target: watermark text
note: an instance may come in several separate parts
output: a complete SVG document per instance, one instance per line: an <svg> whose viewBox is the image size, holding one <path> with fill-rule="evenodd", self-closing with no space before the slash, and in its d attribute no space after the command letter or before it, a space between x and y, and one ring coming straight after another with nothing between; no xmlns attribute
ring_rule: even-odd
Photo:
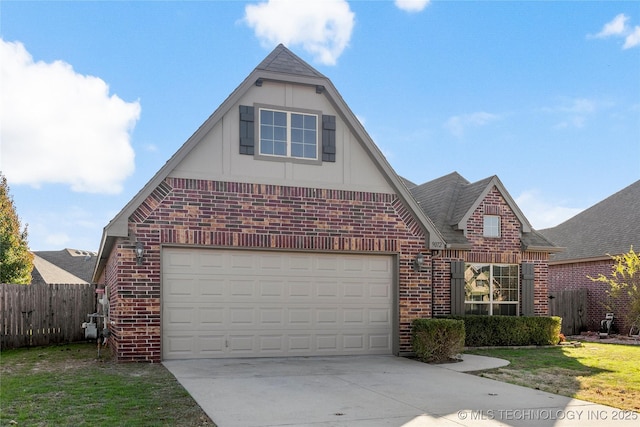
<svg viewBox="0 0 640 427"><path fill-rule="evenodd" d="M478 421L487 420L512 421L543 421L552 420L599 421L633 421L640 420L640 414L636 412L627 410L577 409L487 409L483 410L461 410L457 412L458 419Z"/></svg>

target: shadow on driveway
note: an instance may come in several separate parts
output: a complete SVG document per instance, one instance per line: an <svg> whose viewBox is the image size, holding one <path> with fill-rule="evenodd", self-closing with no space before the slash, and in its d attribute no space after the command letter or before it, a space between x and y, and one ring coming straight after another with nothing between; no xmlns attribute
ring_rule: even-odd
<svg viewBox="0 0 640 427"><path fill-rule="evenodd" d="M210 359L166 361L165 365L219 427L292 426L403 426L407 427L426 426L554 426L561 427L578 425L585 427L608 425L625 426L638 426L638 415L613 408L475 376L453 370L454 365L432 365L393 356L351 356L347 357L323 357L256 359Z"/></svg>

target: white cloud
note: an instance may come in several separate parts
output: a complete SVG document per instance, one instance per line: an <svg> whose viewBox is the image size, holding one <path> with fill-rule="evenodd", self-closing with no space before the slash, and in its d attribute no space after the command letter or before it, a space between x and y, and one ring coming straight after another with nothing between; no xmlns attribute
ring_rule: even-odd
<svg viewBox="0 0 640 427"><path fill-rule="evenodd" d="M635 26L634 30L629 34L626 36L624 46L623 44L623 49L626 49L638 46L640 46L640 26Z"/></svg>
<svg viewBox="0 0 640 427"><path fill-rule="evenodd" d="M395 0L395 6L404 11L412 13L419 12L425 9L429 4L431 0Z"/></svg>
<svg viewBox="0 0 640 427"><path fill-rule="evenodd" d="M335 65L337 60L349 43L354 25L354 14L345 0L306 1L294 0L269 0L256 4L250 4L245 7L245 14L244 21L252 28L264 47L271 48L280 43L290 46L299 45L307 52L313 55L316 61L328 65Z"/></svg>
<svg viewBox="0 0 640 427"><path fill-rule="evenodd" d="M557 110L561 112L576 114L585 114L592 113L596 111L596 102L592 100L584 98L577 98L568 100L564 104L557 107Z"/></svg>
<svg viewBox="0 0 640 427"><path fill-rule="evenodd" d="M0 113L2 148L0 167L12 184L25 184L37 187L45 183L62 183L70 186L73 191L95 193L118 193L122 190L123 180L134 172L134 152L130 142L130 134L140 114L139 102L127 103L115 95L109 95L109 86L99 78L76 73L70 65L62 61L47 63L41 61L35 62L21 42L6 42L0 38L0 49L2 106Z"/></svg>
<svg viewBox="0 0 640 427"><path fill-rule="evenodd" d="M144 144L144 149L148 152L154 153L158 151L158 146L154 144L146 144L145 146Z"/></svg>
<svg viewBox="0 0 640 427"><path fill-rule="evenodd" d="M550 201L541 195L539 191L535 190L527 190L515 198L515 202L522 211L533 227L535 229L541 229L553 227L567 220L581 212L584 208L577 208L561 206L562 202L557 203Z"/></svg>
<svg viewBox="0 0 640 427"><path fill-rule="evenodd" d="M551 107L545 107L541 109L544 112L553 114L559 116L559 122L553 127L556 129L581 129L586 125L587 119L595 114L601 108L605 108L611 105L605 101L596 101L592 99L582 98L565 98L560 100L559 104Z"/></svg>
<svg viewBox="0 0 640 427"><path fill-rule="evenodd" d="M466 129L470 127L479 127L500 119L500 116L495 114L484 112L473 112L475 113L451 117L445 122L444 127L448 129L455 137L462 137L464 134Z"/></svg>
<svg viewBox="0 0 640 427"><path fill-rule="evenodd" d="M65 247L67 243L71 240L66 233L54 233L47 235L45 241L47 245L58 248L61 247Z"/></svg>
<svg viewBox="0 0 640 427"><path fill-rule="evenodd" d="M609 22L605 24L600 32L593 36L587 36L589 37L598 38L619 37L623 37L625 41L622 47L624 49L632 48L640 45L640 26L636 26L632 28L628 25L629 17L624 14L619 14Z"/></svg>
<svg viewBox="0 0 640 427"><path fill-rule="evenodd" d="M34 207L26 211L24 218L28 221L28 235L29 247L33 250L54 250L71 246L78 249L94 250L99 242L101 233L104 226L115 214L110 216L110 212L102 211L98 214L88 209L83 205L66 205L59 209L52 205L45 210ZM90 206L93 196L75 195L76 202L84 203Z"/></svg>
<svg viewBox="0 0 640 427"><path fill-rule="evenodd" d="M605 38L610 36L623 35L627 30L627 22L630 18L623 14L619 14L612 20L604 25L603 28L595 37L600 38Z"/></svg>

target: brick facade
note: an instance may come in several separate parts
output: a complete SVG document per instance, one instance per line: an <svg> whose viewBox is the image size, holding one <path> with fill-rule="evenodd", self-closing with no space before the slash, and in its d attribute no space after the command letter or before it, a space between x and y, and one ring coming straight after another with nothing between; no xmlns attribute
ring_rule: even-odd
<svg viewBox="0 0 640 427"><path fill-rule="evenodd" d="M587 289L587 313L586 326L591 331L598 331L600 327L600 321L604 318L606 313L611 309L616 317L615 323L620 333L625 333L629 331L630 323L626 316L626 309L629 305L629 299L623 297L616 301L611 299L607 292L609 288L606 283L590 281L589 277L597 277L601 274L610 277L613 266L613 261L609 259L580 262L570 262L559 264L553 264L549 266L549 293L567 290Z"/></svg>
<svg viewBox="0 0 640 427"><path fill-rule="evenodd" d="M432 258L430 252L424 249L425 233L395 194L389 194L172 178L167 178L146 199L129 218L129 232L132 239L120 238L112 250L101 281L109 287L111 343L118 362L161 362L161 356L161 246L166 245L224 248L270 249L319 252L364 253L376 252L396 255L398 262L398 300L399 352L411 352L411 321L416 318L450 313L450 262L455 259L471 262L516 263L527 261L536 262L535 315L547 315L546 254L522 252L520 248L519 222L498 191L494 189L473 214L469 222L467 234L474 247L469 251L444 251ZM501 238L489 239L482 237L482 216L486 211L501 215L502 222ZM137 265L134 253L136 240L144 243L145 252L143 265ZM413 260L418 252L425 254L425 264L420 272L414 271Z"/></svg>
<svg viewBox="0 0 640 427"><path fill-rule="evenodd" d="M398 255L400 351L410 351L410 324L415 317L431 317L431 292L430 269L425 267L420 273L413 270L413 259L417 253L424 250L425 234L395 195L362 192L167 178L130 217L130 235L145 244L144 264L138 267L134 255L135 241L121 239L114 249L105 272L104 283L110 287L112 343L119 361L136 361L157 362L161 361L160 342L160 254L162 245L191 245L195 247L243 247L253 249L279 249L324 252L336 251L361 253L378 252ZM425 252L426 258L429 265L429 254Z"/></svg>
<svg viewBox="0 0 640 427"><path fill-rule="evenodd" d="M520 236L521 225L518 219L498 190L494 187L474 211L468 220L466 237L473 245L470 250L447 250L433 260L434 268L433 282L434 286L434 315L445 315L450 313L451 302L450 297L450 266L452 261L461 261L472 263L520 264L524 262L530 262L535 264L534 303L534 314L538 316L548 316L548 292L547 288L548 272L548 253L522 251ZM501 229L500 238L484 238L483 233L483 215L499 215L501 219Z"/></svg>

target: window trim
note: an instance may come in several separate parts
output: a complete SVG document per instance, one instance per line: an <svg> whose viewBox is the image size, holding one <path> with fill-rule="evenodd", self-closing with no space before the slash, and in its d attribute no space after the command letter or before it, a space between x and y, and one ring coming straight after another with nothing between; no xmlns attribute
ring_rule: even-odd
<svg viewBox="0 0 640 427"><path fill-rule="evenodd" d="M501 238L501 219L500 215L496 215L484 214L483 217L483 237L488 238ZM497 224L493 224L487 225L487 219L497 219ZM488 230L494 231L495 229L496 234L488 234Z"/></svg>
<svg viewBox="0 0 640 427"><path fill-rule="evenodd" d="M494 305L514 305L516 308L516 312L515 316L520 316L521 311L520 306L522 299L522 289L521 268L520 264L490 263L486 263L464 262L464 270L466 271L469 266L490 266L490 274L488 279L489 285L489 302L468 300L467 299L465 290L463 303L464 307L464 313L467 314L467 307L472 304L488 305L488 315L497 315L493 313ZM516 301L495 301L494 296L495 292L493 283L494 271L494 267L516 267L517 271L514 277L518 280L517 289L517 297ZM467 282L465 277L464 282L466 287Z"/></svg>
<svg viewBox="0 0 640 427"><path fill-rule="evenodd" d="M256 110L255 121L256 149L254 152L254 158L256 159L280 162L288 162L318 165L322 164L322 149L321 145L322 141L322 112L317 110L293 108L263 104L253 104ZM261 154L261 110L281 112L287 113L287 156L267 154ZM316 139L315 143L316 151L316 158L295 157L291 156L291 142L290 138L291 132L291 124L290 120L291 114L299 114L315 116L316 120Z"/></svg>

